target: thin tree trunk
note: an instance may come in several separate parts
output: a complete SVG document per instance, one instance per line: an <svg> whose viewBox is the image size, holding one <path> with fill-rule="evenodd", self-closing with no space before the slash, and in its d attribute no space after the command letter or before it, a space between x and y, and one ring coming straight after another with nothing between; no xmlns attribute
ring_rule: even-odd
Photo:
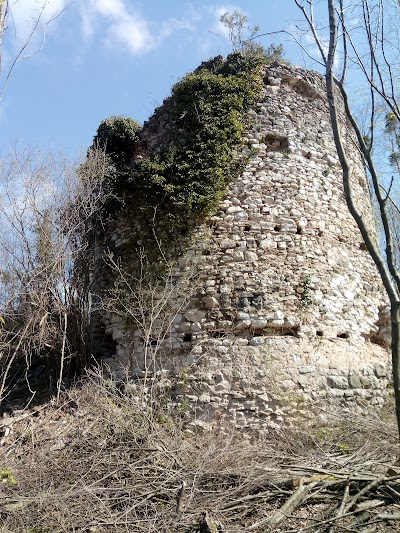
<svg viewBox="0 0 400 533"><path fill-rule="evenodd" d="M396 415L397 422L400 436L400 307L398 302L396 302L391 304L391 347L392 359L393 379L394 393L395 397Z"/></svg>
<svg viewBox="0 0 400 533"><path fill-rule="evenodd" d="M57 405L59 402L61 392L61 388L63 381L63 377L65 357L65 348L67 337L67 333L68 317L66 311L64 314L64 325L62 341L61 356L60 366L59 379L57 385Z"/></svg>
<svg viewBox="0 0 400 533"><path fill-rule="evenodd" d="M400 439L400 304L396 288L393 283L393 279L388 272L385 262L365 223L363 218L356 208L352 194L351 171L344 148L340 128L337 107L337 98L335 92L334 61L337 42L337 29L335 0L328 0L330 38L328 55L326 63L326 79L327 95L334 141L342 168L344 193L348 207L360 230L367 248L377 268L389 298L391 310L391 327L392 341L391 346L393 381L396 410L396 419ZM342 93L345 92L342 81L337 83ZM394 260L390 254L387 258L389 263ZM392 263L389 267L390 271L396 266ZM388 215L384 212L380 215L384 218Z"/></svg>

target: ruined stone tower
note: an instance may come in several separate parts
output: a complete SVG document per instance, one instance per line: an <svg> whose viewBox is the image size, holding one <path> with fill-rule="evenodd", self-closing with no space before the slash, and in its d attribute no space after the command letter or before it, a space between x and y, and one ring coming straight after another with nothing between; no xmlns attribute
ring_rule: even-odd
<svg viewBox="0 0 400 533"><path fill-rule="evenodd" d="M385 323L380 313L385 305L383 290L375 267L364 246L360 233L347 208L343 194L341 172L332 136L323 79L319 74L275 63L265 69L263 98L251 112L251 125L244 140L249 160L244 172L231 186L217 212L195 230L190 246L169 273L169 281L152 300L155 310L158 305L164 320L157 319L157 335L130 324L123 314L109 313L102 317L105 333L115 341L115 352L104 361L116 375L125 373L154 382L161 376L169 384L173 401L195 411L194 426L219 426L225 423L237 429L264 429L278 424L295 405L301 410L301 402L334 399L349 404L379 404L384 396L389 377L388 351L385 347ZM348 136L347 143L351 157L354 192L357 203L373 228L374 222L363 165ZM131 222L120 217L111 227L103 246L133 251L139 244L130 240ZM163 141L164 130L162 107L144 127L142 136L151 150ZM122 265L129 268L128 254L122 252Z"/></svg>

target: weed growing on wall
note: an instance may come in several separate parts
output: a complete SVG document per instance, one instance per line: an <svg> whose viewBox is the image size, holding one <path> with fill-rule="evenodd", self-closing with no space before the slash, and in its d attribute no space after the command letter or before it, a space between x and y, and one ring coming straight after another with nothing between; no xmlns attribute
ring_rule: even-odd
<svg viewBox="0 0 400 533"><path fill-rule="evenodd" d="M313 295L311 276L308 274L304 276L304 280L303 281L304 285L303 292L301 296L299 306L304 309L310 307L314 302L314 293Z"/></svg>

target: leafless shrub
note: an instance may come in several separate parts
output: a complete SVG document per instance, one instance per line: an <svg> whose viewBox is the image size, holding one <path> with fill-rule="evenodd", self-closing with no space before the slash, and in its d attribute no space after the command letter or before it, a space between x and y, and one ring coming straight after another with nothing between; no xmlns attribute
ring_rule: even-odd
<svg viewBox="0 0 400 533"><path fill-rule="evenodd" d="M187 305L198 284L198 273L196 269L196 256L186 260L186 266L184 272L172 261L168 261L164 255L161 264L155 266L151 264L146 254L145 248L137 249L137 258L127 268L116 258L110 253L106 259L106 263L111 270L114 281L114 285L107 292L102 302L103 308L110 313L121 317L132 330L139 331L143 350L140 363L146 373L154 373L163 367L162 354L165 350L165 343L171 333L171 328L177 315L183 311ZM139 363L134 360L134 354L132 350L130 364L130 371Z"/></svg>
<svg viewBox="0 0 400 533"><path fill-rule="evenodd" d="M90 292L89 279L84 270L78 277L75 266L81 257L83 249L93 245L90 235L98 220L104 198L103 185L107 169L107 159L101 151L90 151L84 164L79 167L62 156L26 149L21 152L12 151L0 159L0 224L3 230L0 239L0 314L4 322L0 336L0 404L9 391L26 372L34 359L47 366L49 375L58 377L58 396L60 391L63 374L72 363L79 368L84 367L88 360L90 347L86 336L90 319Z"/></svg>

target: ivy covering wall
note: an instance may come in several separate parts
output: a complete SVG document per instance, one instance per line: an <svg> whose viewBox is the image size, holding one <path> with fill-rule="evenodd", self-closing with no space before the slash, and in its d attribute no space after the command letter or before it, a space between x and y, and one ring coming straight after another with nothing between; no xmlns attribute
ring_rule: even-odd
<svg viewBox="0 0 400 533"><path fill-rule="evenodd" d="M268 61L264 54L247 54L236 52L224 59L220 56L203 64L193 72L187 75L173 87L171 97L165 102L163 107L176 131L175 139L142 157L135 159L135 152L141 136L139 125L130 118L112 117L102 122L94 141L105 148L112 161L113 169L110 173L109 182L113 192L132 207L137 206L142 211L156 208L169 223L179 227L186 224L188 219L197 220L213 212L226 191L227 187L243 169L246 160L239 148L246 123L247 113L260 97L263 85L262 78L262 67Z"/></svg>

